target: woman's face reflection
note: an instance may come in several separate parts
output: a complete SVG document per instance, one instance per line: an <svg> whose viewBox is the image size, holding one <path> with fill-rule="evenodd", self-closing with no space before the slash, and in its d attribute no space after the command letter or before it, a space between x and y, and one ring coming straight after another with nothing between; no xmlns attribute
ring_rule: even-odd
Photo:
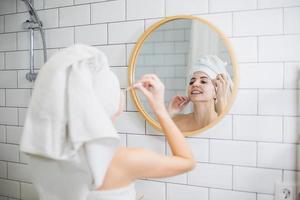
<svg viewBox="0 0 300 200"><path fill-rule="evenodd" d="M188 90L188 96L191 102L206 101L214 101L214 100L216 97L215 88L212 82L212 81L205 73L201 72L195 72L192 77L189 83Z"/></svg>

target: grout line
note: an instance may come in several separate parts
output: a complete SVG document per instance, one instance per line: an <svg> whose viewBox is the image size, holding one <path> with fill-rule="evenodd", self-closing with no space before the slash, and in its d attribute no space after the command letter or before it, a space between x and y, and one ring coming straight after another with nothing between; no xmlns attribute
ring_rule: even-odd
<svg viewBox="0 0 300 200"><path fill-rule="evenodd" d="M285 8L282 8L282 26L283 34L285 34L285 19L284 21L285 17Z"/></svg>
<svg viewBox="0 0 300 200"><path fill-rule="evenodd" d="M256 167L258 167L258 155L259 157L258 152L258 145L259 145L257 141L256 142Z"/></svg>
<svg viewBox="0 0 300 200"><path fill-rule="evenodd" d="M234 166L232 166L232 174L231 185L232 191L234 189L233 185L234 179Z"/></svg>
<svg viewBox="0 0 300 200"><path fill-rule="evenodd" d="M256 107L257 111L257 117L260 113L259 105L260 103L259 99L260 95L260 89L258 89L256 90L257 94L257 98L256 96L257 103Z"/></svg>
<svg viewBox="0 0 300 200"><path fill-rule="evenodd" d="M129 21L127 19L127 0L125 0L125 21Z"/></svg>
<svg viewBox="0 0 300 200"><path fill-rule="evenodd" d="M235 25L234 18L234 12L231 12L232 20L231 18L232 25L231 30L232 28L231 32L232 31L231 35L233 36L231 37L235 37L234 30L234 23Z"/></svg>
<svg viewBox="0 0 300 200"><path fill-rule="evenodd" d="M285 125L284 124L284 117L283 116L281 117L282 123L282 131L281 135L282 139L282 143L284 143L284 135L285 137L284 129Z"/></svg>
<svg viewBox="0 0 300 200"><path fill-rule="evenodd" d="M89 9L89 13L90 15L89 18L90 16L89 20L89 24L93 24L91 23L92 21L92 4L90 2L89 6L90 4Z"/></svg>
<svg viewBox="0 0 300 200"><path fill-rule="evenodd" d="M165 193L165 199L167 200L167 182L164 183L165 189L164 187Z"/></svg>

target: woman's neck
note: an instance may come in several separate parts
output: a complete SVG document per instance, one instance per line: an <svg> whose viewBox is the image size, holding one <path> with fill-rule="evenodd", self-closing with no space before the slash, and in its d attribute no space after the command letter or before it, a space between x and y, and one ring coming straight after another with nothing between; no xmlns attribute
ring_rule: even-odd
<svg viewBox="0 0 300 200"><path fill-rule="evenodd" d="M207 125L217 118L218 115L215 110L215 106L213 101L208 101L206 102L196 102L193 104L193 108L194 110L192 114L194 121L199 127L203 127Z"/></svg>

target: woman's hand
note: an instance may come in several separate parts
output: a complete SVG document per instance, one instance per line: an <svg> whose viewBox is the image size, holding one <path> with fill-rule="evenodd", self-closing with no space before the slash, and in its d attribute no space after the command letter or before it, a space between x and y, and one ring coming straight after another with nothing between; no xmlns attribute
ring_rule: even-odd
<svg viewBox="0 0 300 200"><path fill-rule="evenodd" d="M168 105L168 112L170 115L172 117L183 110L189 102L191 100L186 96L181 96L177 95L173 97L172 98Z"/></svg>
<svg viewBox="0 0 300 200"><path fill-rule="evenodd" d="M225 108L228 102L229 90L227 77L226 75L222 73L223 74L218 74L216 78L212 80L214 85L216 88L216 99L217 97L216 106L216 110L219 115Z"/></svg>
<svg viewBox="0 0 300 200"><path fill-rule="evenodd" d="M155 113L159 112L160 111L165 110L164 99L164 85L160 80L155 74L146 74L142 76L142 77L137 83L133 84L133 87L139 89L146 97L151 107Z"/></svg>

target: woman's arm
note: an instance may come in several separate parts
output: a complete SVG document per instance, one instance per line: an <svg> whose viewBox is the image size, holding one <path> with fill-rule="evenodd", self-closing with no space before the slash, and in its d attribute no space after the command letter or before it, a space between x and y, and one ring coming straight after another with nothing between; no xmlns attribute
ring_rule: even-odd
<svg viewBox="0 0 300 200"><path fill-rule="evenodd" d="M196 164L189 146L186 141L182 133L178 128L170 117L164 105L164 86L155 75L146 75L134 86L138 89L145 95L157 118L167 139L172 152L171 156L162 155L153 151L142 148L119 148L116 153L107 172L104 182L101 189L108 189L125 186L137 179L144 178L160 178L173 176L192 170Z"/></svg>

